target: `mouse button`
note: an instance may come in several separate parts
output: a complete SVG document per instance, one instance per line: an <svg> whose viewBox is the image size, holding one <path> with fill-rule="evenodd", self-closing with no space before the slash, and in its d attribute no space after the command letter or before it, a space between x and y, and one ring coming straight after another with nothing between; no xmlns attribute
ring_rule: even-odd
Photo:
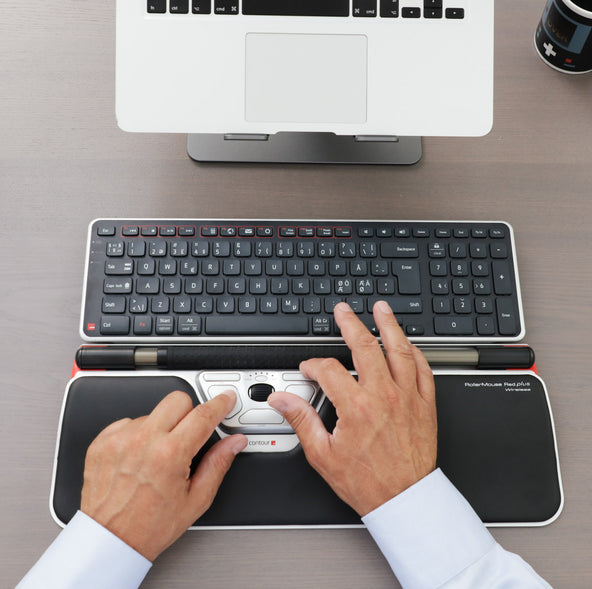
<svg viewBox="0 0 592 589"><path fill-rule="evenodd" d="M310 402L314 395L316 391L315 387L311 384L307 384L303 383L303 384L294 385L290 385L286 387L286 391L290 393L294 394L304 399L305 401Z"/></svg>
<svg viewBox="0 0 592 589"><path fill-rule="evenodd" d="M275 424L280 424L284 422L284 419L282 415L271 409L253 409L246 412L240 416L239 421L242 424L258 425Z"/></svg>

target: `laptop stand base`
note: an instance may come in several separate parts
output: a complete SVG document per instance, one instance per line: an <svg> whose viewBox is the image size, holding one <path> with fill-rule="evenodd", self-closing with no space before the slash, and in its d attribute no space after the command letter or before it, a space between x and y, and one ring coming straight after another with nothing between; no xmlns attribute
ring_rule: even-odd
<svg viewBox="0 0 592 589"><path fill-rule="evenodd" d="M188 134L187 153L194 160L200 162L288 163L312 164L366 164L389 165L409 165L417 163L422 158L422 146L421 137L375 136L376 135L341 136L330 133L292 132L281 132L273 135L261 134Z"/></svg>

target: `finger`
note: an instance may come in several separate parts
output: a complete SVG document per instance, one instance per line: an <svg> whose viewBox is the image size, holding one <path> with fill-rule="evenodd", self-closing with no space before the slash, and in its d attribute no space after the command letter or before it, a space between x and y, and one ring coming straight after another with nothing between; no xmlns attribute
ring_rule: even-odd
<svg viewBox="0 0 592 589"><path fill-rule="evenodd" d="M330 451L330 435L316 411L310 404L300 397L291 393L283 392L274 392L268 398L268 404L283 415L297 435L308 460L315 469L328 459Z"/></svg>
<svg viewBox="0 0 592 589"><path fill-rule="evenodd" d="M104 436L110 435L116 433L129 425L133 420L129 418L124 418L114 422L107 426L101 431L99 435Z"/></svg>
<svg viewBox="0 0 592 589"><path fill-rule="evenodd" d="M404 390L416 390L417 370L413 346L403 332L389 306L385 301L379 301L372 307L376 325L379 329L382 344L386 353L387 363L393 379Z"/></svg>
<svg viewBox="0 0 592 589"><path fill-rule="evenodd" d="M343 406L348 396L355 389L356 383L354 378L339 361L333 358L313 358L300 363L299 369L305 377L317 382L325 394L330 400L336 408Z"/></svg>
<svg viewBox="0 0 592 589"><path fill-rule="evenodd" d="M192 522L198 519L211 505L224 477L232 464L236 455L246 447L248 440L243 434L235 434L217 442L203 457L191 479L189 490L189 504L192 511Z"/></svg>
<svg viewBox="0 0 592 589"><path fill-rule="evenodd" d="M172 431L179 422L190 412L193 407L192 401L188 394L180 391L174 391L166 396L154 409L148 417L146 423L149 427L168 432Z"/></svg>
<svg viewBox="0 0 592 589"><path fill-rule="evenodd" d="M180 441L180 446L185 457L193 457L201 448L212 434L215 428L231 410L236 402L236 392L229 390L217 395L212 399L205 403L200 404L187 414L178 424L172 432Z"/></svg>
<svg viewBox="0 0 592 589"><path fill-rule="evenodd" d="M343 337L352 354L353 363L357 373L359 382L363 386L370 382L375 384L390 375L378 340L371 334L363 323L358 319L349 306L344 303L339 303L334 310L335 319L341 331Z"/></svg>
<svg viewBox="0 0 592 589"><path fill-rule="evenodd" d="M413 352L415 359L417 370L417 389L421 397L428 403L435 405L435 384L432 370L422 352L415 346L413 346Z"/></svg>

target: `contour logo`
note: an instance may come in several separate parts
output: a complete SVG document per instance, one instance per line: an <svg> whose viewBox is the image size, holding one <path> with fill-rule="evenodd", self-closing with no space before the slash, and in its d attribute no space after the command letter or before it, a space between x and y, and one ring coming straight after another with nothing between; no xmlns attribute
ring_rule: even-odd
<svg viewBox="0 0 592 589"><path fill-rule="evenodd" d="M276 440L249 440L249 446L270 446L268 445L275 446L276 444Z"/></svg>

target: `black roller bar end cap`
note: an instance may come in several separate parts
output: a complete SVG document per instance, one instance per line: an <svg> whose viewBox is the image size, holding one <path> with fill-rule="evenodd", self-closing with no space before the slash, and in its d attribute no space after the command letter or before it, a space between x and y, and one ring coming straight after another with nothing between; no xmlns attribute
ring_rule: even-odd
<svg viewBox="0 0 592 589"><path fill-rule="evenodd" d="M517 368L529 369L535 364L535 357L534 350L527 346L497 346L487 347L479 348L479 357L478 368L483 369L494 369Z"/></svg>
<svg viewBox="0 0 592 589"><path fill-rule="evenodd" d="M96 370L100 369L107 370L112 370L135 369L135 362L134 355L136 350L132 347L121 347L121 348L109 346L105 347L97 346L86 346L78 349L76 353L75 360L78 367L82 370Z"/></svg>

